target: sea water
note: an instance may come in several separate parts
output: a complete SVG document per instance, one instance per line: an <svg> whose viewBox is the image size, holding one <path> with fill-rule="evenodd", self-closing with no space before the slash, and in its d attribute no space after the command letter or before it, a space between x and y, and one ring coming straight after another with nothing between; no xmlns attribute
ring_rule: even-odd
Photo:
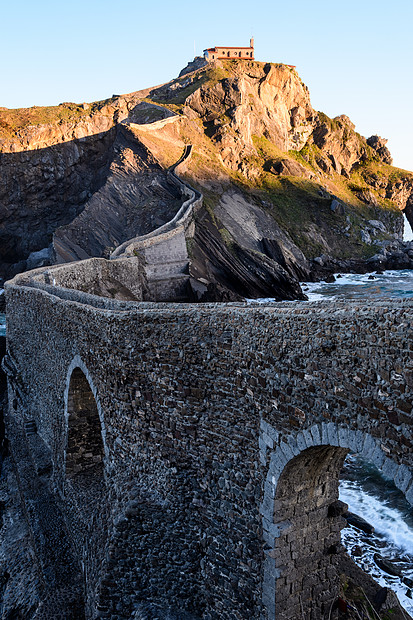
<svg viewBox="0 0 413 620"><path fill-rule="evenodd" d="M405 270L389 270L382 273L373 272L365 274L344 273L336 275L336 280L330 283L324 282L302 282L301 286L309 301L329 301L340 300L344 301L349 299L370 301L375 299L379 301L386 298L413 298L413 270L407 269ZM276 306L278 302L274 298L248 299L248 303L274 304ZM293 301L292 304L306 303L301 301Z"/></svg>
<svg viewBox="0 0 413 620"><path fill-rule="evenodd" d="M358 514L374 526L375 530L374 534L369 536L351 526L342 530L342 540L352 558L381 585L389 587L396 592L402 605L409 614L413 615L413 602L410 588L403 583L401 578L388 575L377 566L373 558L375 552L389 559L397 558L403 577L413 579L413 511L402 494L389 482L384 480L376 470L355 457L349 458L343 471L340 486L340 498L349 505L349 510ZM402 271L387 271L381 274L342 274L332 283L304 283L302 286L310 301L322 300L369 299L382 299L391 297L404 298L413 298L413 269ZM0 335L5 335L6 327L4 314L0 313ZM272 299L260 299L261 303L277 303Z"/></svg>
<svg viewBox="0 0 413 620"><path fill-rule="evenodd" d="M372 300L378 300L386 298L413 298L413 270L390 270L382 273L352 274L337 274L335 282L328 283L324 282L310 283L302 283L302 288L304 292L308 297L309 301L328 300Z"/></svg>
<svg viewBox="0 0 413 620"><path fill-rule="evenodd" d="M374 554L378 553L387 559L395 559L402 572L402 577L413 580L413 509L406 501L403 494L390 482L385 480L376 469L354 456L349 456L343 470L340 485L340 498L349 505L349 510L361 516L375 528L374 534L369 536L351 525L342 530L343 543L354 561L380 584L394 590L405 610L413 616L412 589L404 583L401 578L389 575L377 566L374 560ZM360 300L378 300L392 298L413 299L413 270L404 270L365 274L342 274L336 277L336 282L303 283L302 287L310 301ZM256 301L277 305L274 299L262 299ZM307 302L290 302L300 304Z"/></svg>
<svg viewBox="0 0 413 620"><path fill-rule="evenodd" d="M383 478L377 468L350 454L343 469L340 487L340 499L349 505L349 510L357 514L374 526L375 530L370 536L351 526L342 529L342 540L348 552L355 562L381 585L392 589L396 592L401 604L409 614L413 615L412 589L401 580L405 578L413 580L413 511L401 492L389 481ZM401 571L401 577L392 576L379 568L374 561L375 552L387 559L395 560L395 564Z"/></svg>
<svg viewBox="0 0 413 620"><path fill-rule="evenodd" d="M375 528L374 534L369 536L351 525L342 530L343 543L354 561L381 585L391 588L396 592L403 607L409 614L413 615L412 590L398 577L391 576L379 568L374 561L374 554L378 553L387 559L397 558L403 577L413 580L413 510L399 490L391 483L385 480L375 468L354 457L350 457L343 471L340 486L340 499L349 505L349 510L361 516ZM332 283L311 283L303 284L303 289L310 301L323 300L379 300L387 298L413 299L413 269L402 271L387 271L380 274L343 274Z"/></svg>

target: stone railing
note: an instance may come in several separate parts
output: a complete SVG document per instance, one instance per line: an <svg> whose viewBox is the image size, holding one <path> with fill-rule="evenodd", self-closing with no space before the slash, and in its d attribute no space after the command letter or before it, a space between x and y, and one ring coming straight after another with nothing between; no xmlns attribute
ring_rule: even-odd
<svg viewBox="0 0 413 620"><path fill-rule="evenodd" d="M36 523L45 515L47 495L38 496L38 488L58 490L66 485L65 454L68 435L77 431L71 422L72 373L82 371L96 402L104 445L105 495L88 526L81 530L86 515L81 493L64 497L59 505L69 532L68 558L83 563L88 608L95 603L96 584L102 584L99 608L107 618L121 615L129 619L142 600L183 611L202 617L288 619L326 617L339 593L339 514L327 516L338 495L338 466L348 449L359 454L381 469L413 504L412 433L413 359L413 300L310 302L272 304L158 304L117 301L62 287L85 286L88 273L101 275L104 263L94 261L85 266L77 264L19 275L5 285L8 310L8 348L13 356L6 369L17 379L10 381L10 408L6 418L11 452L22 482L29 471L31 487L21 485L20 492L30 523L37 557L48 559L47 569L66 573L59 554L48 554L48 529L36 530ZM51 454L53 469L47 486L44 472L37 480L34 437L39 437ZM22 422L36 426L36 435L26 435ZM203 533L212 543L199 552ZM309 510L312 522L302 524ZM225 501L227 519L221 519ZM123 261L110 261L110 269Z"/></svg>
<svg viewBox="0 0 413 620"><path fill-rule="evenodd" d="M72 301L97 308L120 311L129 308L129 303L135 301L142 301L145 284L144 267L139 257L128 257L113 261L95 257L81 261L44 267L19 274L9 283L14 283L18 286L39 289L63 300Z"/></svg>
<svg viewBox="0 0 413 620"><path fill-rule="evenodd" d="M155 121L141 124L128 121L123 121L123 125L124 124L132 129L145 130L157 130L162 129L165 125L173 123L185 117L183 115L173 114L162 119ZM160 107L159 105L155 107Z"/></svg>
<svg viewBox="0 0 413 620"><path fill-rule="evenodd" d="M187 197L174 217L168 222L159 227L153 231L144 235L136 237L125 242L113 251L110 258L113 259L123 256L133 255L138 251L163 242L180 233L187 230L195 212L202 205L203 195L178 177L176 173L178 167L183 163L188 160L192 153L192 145L187 145L182 156L174 166L168 171L167 176L168 180L178 188L183 196Z"/></svg>

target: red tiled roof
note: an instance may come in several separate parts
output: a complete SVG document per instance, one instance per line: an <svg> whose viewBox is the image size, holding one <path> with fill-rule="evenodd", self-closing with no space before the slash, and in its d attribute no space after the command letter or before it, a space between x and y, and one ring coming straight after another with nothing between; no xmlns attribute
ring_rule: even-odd
<svg viewBox="0 0 413 620"><path fill-rule="evenodd" d="M254 49L250 46L246 47L240 46L216 46L216 49L223 49L221 48L230 49Z"/></svg>
<svg viewBox="0 0 413 620"><path fill-rule="evenodd" d="M253 47L231 46L217 46L213 48L208 48L205 50L203 51L209 51L214 52L218 49L240 49L251 50L255 49Z"/></svg>

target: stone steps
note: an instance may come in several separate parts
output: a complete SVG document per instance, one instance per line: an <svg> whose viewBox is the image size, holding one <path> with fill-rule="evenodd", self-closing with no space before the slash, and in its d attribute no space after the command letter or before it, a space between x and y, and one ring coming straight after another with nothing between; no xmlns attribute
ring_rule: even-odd
<svg viewBox="0 0 413 620"><path fill-rule="evenodd" d="M164 280L170 277L177 277L183 275L188 275L189 263L187 259L186 261L175 261L165 262L160 265L153 264L151 265L146 265L146 274L149 281L156 281Z"/></svg>
<svg viewBox="0 0 413 620"><path fill-rule="evenodd" d="M190 276L183 274L164 278L153 279L148 283L148 287L152 301L160 302L164 301L179 302L183 302L188 300L188 295Z"/></svg>

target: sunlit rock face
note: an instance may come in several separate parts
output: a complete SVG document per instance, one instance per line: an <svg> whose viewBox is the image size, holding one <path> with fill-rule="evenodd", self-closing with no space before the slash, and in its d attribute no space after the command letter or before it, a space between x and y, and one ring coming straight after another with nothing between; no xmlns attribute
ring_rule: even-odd
<svg viewBox="0 0 413 620"><path fill-rule="evenodd" d="M313 130L316 114L311 106L308 88L303 84L296 72L284 65L274 65L259 63L248 63L248 67L239 66L236 74L218 82L213 86L202 86L186 99L186 106L197 114L208 125L212 139L217 143L225 165L232 169L237 169L244 157L254 153L253 136L264 136L282 151L302 148Z"/></svg>
<svg viewBox="0 0 413 620"><path fill-rule="evenodd" d="M293 66L244 60L195 63L193 70L162 86L90 104L65 103L53 108L34 108L27 110L0 110L0 278L9 278L18 272L55 262L108 255L126 240L152 231L172 219L184 201L168 183L166 170L178 160L187 144L193 144L193 156L183 173L188 181L206 197L197 220L191 250L190 275L204 279L208 299L237 299L242 296L289 299L302 297L297 280L324 277L313 258L323 262L325 271L368 271L365 261L381 250L379 244L401 238L403 209L412 222L413 175L389 166L390 158L384 139L374 135L366 141L345 114L333 119L313 109L308 89ZM228 211L233 212L243 204L236 225L229 225ZM372 268L389 268L394 264L380 259ZM383 228L370 229L369 221L382 222ZM248 227L251 217L256 218L256 226Z"/></svg>

